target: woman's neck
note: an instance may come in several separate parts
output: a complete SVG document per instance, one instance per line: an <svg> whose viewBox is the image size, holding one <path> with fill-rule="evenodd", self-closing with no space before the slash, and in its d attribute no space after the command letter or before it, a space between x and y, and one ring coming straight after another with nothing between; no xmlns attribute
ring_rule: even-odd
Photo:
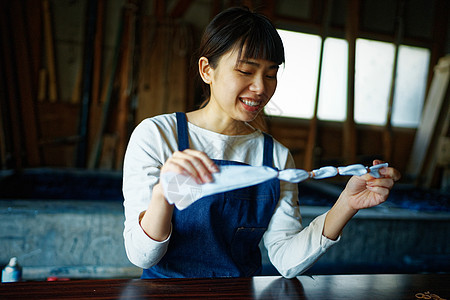
<svg viewBox="0 0 450 300"><path fill-rule="evenodd" d="M187 117L189 122L197 126L220 134L229 135L241 135L250 134L256 130L246 122L235 120L231 118L222 116L215 111L208 105L198 110L187 113Z"/></svg>

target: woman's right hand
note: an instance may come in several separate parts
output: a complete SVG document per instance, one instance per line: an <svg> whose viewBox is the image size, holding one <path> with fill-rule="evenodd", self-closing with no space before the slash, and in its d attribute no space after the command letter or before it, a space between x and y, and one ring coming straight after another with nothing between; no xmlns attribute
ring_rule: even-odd
<svg viewBox="0 0 450 300"><path fill-rule="evenodd" d="M161 169L161 173L170 172L181 174L192 177L195 181L199 184L207 183L212 181L212 173L218 172L219 170L216 164L203 152L196 150L191 149L187 149L182 151L176 151L164 164Z"/></svg>

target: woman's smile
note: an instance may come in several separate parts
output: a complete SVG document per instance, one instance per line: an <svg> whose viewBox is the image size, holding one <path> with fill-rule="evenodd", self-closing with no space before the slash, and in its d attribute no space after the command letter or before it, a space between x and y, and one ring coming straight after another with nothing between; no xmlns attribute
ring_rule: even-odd
<svg viewBox="0 0 450 300"><path fill-rule="evenodd" d="M239 97L239 99L242 104L242 105L247 111L252 112L258 111L263 103L263 101L253 100L255 99L244 97Z"/></svg>

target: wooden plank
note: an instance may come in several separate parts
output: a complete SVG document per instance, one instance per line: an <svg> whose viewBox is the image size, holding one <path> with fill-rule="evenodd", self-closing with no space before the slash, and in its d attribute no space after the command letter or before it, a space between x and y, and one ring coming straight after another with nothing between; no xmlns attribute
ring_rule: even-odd
<svg viewBox="0 0 450 300"><path fill-rule="evenodd" d="M168 52L169 56L167 59L169 64L167 72L165 75L166 79L166 89L168 102L167 107L163 113L182 111L186 111L188 105L193 105L193 97L188 92L188 86L191 85L188 74L189 74L189 66L190 54L192 53L193 41L193 35L187 24L172 24L173 28L171 30L173 33L171 41L171 45Z"/></svg>
<svg viewBox="0 0 450 300"><path fill-rule="evenodd" d="M118 138L117 135L113 134L106 134L102 137L103 141L102 144L103 146L101 150L100 158L99 169L106 170L112 170L114 167L115 158L116 156L115 151L117 147Z"/></svg>
<svg viewBox="0 0 450 300"><path fill-rule="evenodd" d="M101 94L101 85L103 58L103 45L105 13L105 4L104 0L98 0L95 34L94 43L92 86L91 98L89 110L89 116L87 136L88 162L88 167L91 167L91 155L94 145L96 144L97 134L101 129L104 101L100 98L105 96L103 91Z"/></svg>
<svg viewBox="0 0 450 300"><path fill-rule="evenodd" d="M391 125L392 118L392 114L394 99L396 84L398 62L399 48L403 39L404 25L404 18L405 0L399 0L398 4L397 15L397 19L395 33L395 49L393 66L392 71L392 78L390 87L388 105L387 109L386 124L383 129L383 145L384 155L383 159L388 162L392 161L393 141L392 123Z"/></svg>
<svg viewBox="0 0 450 300"><path fill-rule="evenodd" d="M450 90L447 86L447 91L444 97L444 102L436 124L435 137L434 135L430 147L430 152L427 156L422 173L423 175L423 180L419 181L421 186L428 189L433 188L440 188L442 184L442 180L438 180L443 174L439 175L439 171L450 170L450 134L449 130L450 116Z"/></svg>
<svg viewBox="0 0 450 300"><path fill-rule="evenodd" d="M25 8L26 16L27 31L29 32L30 40L31 58L32 68L32 75L34 82L35 87L39 80L40 72L42 61L42 21L42 9L41 0L27 0Z"/></svg>
<svg viewBox="0 0 450 300"><path fill-rule="evenodd" d="M42 102L46 100L47 96L47 71L45 68L41 68L39 71L38 84L38 89L37 94L38 94L37 98L38 102Z"/></svg>
<svg viewBox="0 0 450 300"><path fill-rule="evenodd" d="M432 34L431 45L430 61L427 85L429 91L433 77L433 69L438 63L440 58L446 55L446 45L448 30L448 23L450 12L450 1L446 0L436 0L435 3Z"/></svg>
<svg viewBox="0 0 450 300"><path fill-rule="evenodd" d="M13 58L12 31L8 29L11 28L11 22L10 18L11 14L10 6L10 2L1 2L0 23L1 42L3 46L0 50L2 54L1 58L3 63L3 65L1 70L5 77L7 100L7 106L9 113L8 119L3 121L8 121L8 127L10 130L12 145L11 144L12 162L12 167L18 170L22 169L24 165L22 153L22 126L21 117L18 106L19 102L19 97L17 94L18 89L15 69L13 64L14 56Z"/></svg>
<svg viewBox="0 0 450 300"><path fill-rule="evenodd" d="M141 34L141 56L139 73L138 92L138 103L135 115L135 125L136 125L146 118L160 114L164 110L162 109L163 97L162 91L163 81L163 77L162 73L163 67L163 57L165 49L164 47L165 43L164 39L165 35L161 28L155 21L149 18L144 18L143 20Z"/></svg>
<svg viewBox="0 0 450 300"><path fill-rule="evenodd" d="M56 102L58 99L58 87L57 83L56 60L54 46L54 42L53 33L49 0L42 0L43 11L44 29L44 34L45 46L47 65L49 84L49 102Z"/></svg>
<svg viewBox="0 0 450 300"><path fill-rule="evenodd" d="M354 91L355 85L355 63L356 39L358 35L360 10L360 0L350 0L348 7L346 25L346 38L348 42L348 70L347 93L347 116L344 123L343 144L343 157L346 163L350 164L356 162L356 147L357 143L356 132L354 117L354 109L355 95Z"/></svg>
<svg viewBox="0 0 450 300"><path fill-rule="evenodd" d="M146 118L164 113L168 113L176 111L184 111L188 108L193 108L193 90L189 88L193 83L189 75L189 54L192 52L193 42L192 32L188 26L170 21L158 24L149 19L144 19L143 26L141 33L141 54L138 88L138 103L135 116L135 125L139 123Z"/></svg>
<svg viewBox="0 0 450 300"><path fill-rule="evenodd" d="M40 166L41 160L40 149L38 145L38 128L37 115L35 107L36 97L36 89L33 83L32 74L32 67L30 49L28 46L29 38L25 25L25 17L23 7L19 1L13 1L11 8L12 17L14 16L12 29L15 59L18 77L17 77L19 89L20 103L20 108L24 130L25 138L24 142L26 151L26 156L27 166L32 167Z"/></svg>
<svg viewBox="0 0 450 300"><path fill-rule="evenodd" d="M317 116L319 103L320 91L320 84L322 75L323 57L324 48L325 40L328 35L329 26L333 4L333 0L327 0L325 3L323 17L322 21L321 36L321 44L319 58L318 75L316 85L316 94L315 98L313 116L310 122L309 128L309 132L305 154L304 163L304 168L308 170L312 170L315 166L314 161L314 155L316 144L317 135L318 127L317 129L318 118Z"/></svg>
<svg viewBox="0 0 450 300"><path fill-rule="evenodd" d="M82 88L83 76L83 60L82 60L80 65L78 68L78 69L75 81L72 92L70 103L73 104L79 104L81 101Z"/></svg>
<svg viewBox="0 0 450 300"><path fill-rule="evenodd" d="M10 132L11 130L9 127L7 112L7 97L6 92L7 88L5 85L6 80L5 76L5 72L2 59L4 57L2 49L4 47L0 47L0 169L6 169L7 161L7 131Z"/></svg>
<svg viewBox="0 0 450 300"><path fill-rule="evenodd" d="M128 120L130 109L130 99L133 68L134 37L135 33L136 11L132 7L125 10L124 19L125 17L122 47L122 54L120 63L119 84L117 110L117 117L115 131L117 134L117 146L114 160L114 165L116 169L121 169L122 167L128 136Z"/></svg>
<svg viewBox="0 0 450 300"><path fill-rule="evenodd" d="M97 1L88 1L87 18L86 26L87 26L85 41L85 49L83 67L83 76L82 91L79 124L79 131L80 141L78 145L76 157L76 166L80 168L86 167L87 161L87 154L89 113L89 109L91 100L92 82L92 73L93 65L94 47L95 31L97 11Z"/></svg>
<svg viewBox="0 0 450 300"><path fill-rule="evenodd" d="M108 75L108 80L106 81L102 90L101 101L102 112L101 114L99 124L100 122L99 128L91 133L93 137L93 143L89 153L88 168L92 169L98 167L101 157L102 148L103 144L103 134L104 134L110 112L111 105L114 85L119 62L120 52L120 47L122 39L123 31L123 18L120 18L118 27L117 32L114 55L111 68L107 73Z"/></svg>
<svg viewBox="0 0 450 300"><path fill-rule="evenodd" d="M96 23L95 27L94 48L93 68L92 85L92 102L100 103L100 86L102 63L102 57L104 29L105 2L104 0L98 0Z"/></svg>
<svg viewBox="0 0 450 300"><path fill-rule="evenodd" d="M450 74L450 55L440 59L438 64L435 68L432 83L429 90L423 111L421 122L417 130L406 173L407 178L414 181L418 184L421 179L421 172L423 171L426 157L432 143L434 133L441 113L443 109L443 105L448 94Z"/></svg>

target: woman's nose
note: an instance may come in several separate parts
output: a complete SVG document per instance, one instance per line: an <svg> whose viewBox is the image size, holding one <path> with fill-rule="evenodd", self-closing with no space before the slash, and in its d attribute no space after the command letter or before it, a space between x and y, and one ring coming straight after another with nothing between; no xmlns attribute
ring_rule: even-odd
<svg viewBox="0 0 450 300"><path fill-rule="evenodd" d="M263 94L265 90L265 86L264 79L260 76L255 76L250 86L250 89L251 91L256 93L257 94Z"/></svg>

